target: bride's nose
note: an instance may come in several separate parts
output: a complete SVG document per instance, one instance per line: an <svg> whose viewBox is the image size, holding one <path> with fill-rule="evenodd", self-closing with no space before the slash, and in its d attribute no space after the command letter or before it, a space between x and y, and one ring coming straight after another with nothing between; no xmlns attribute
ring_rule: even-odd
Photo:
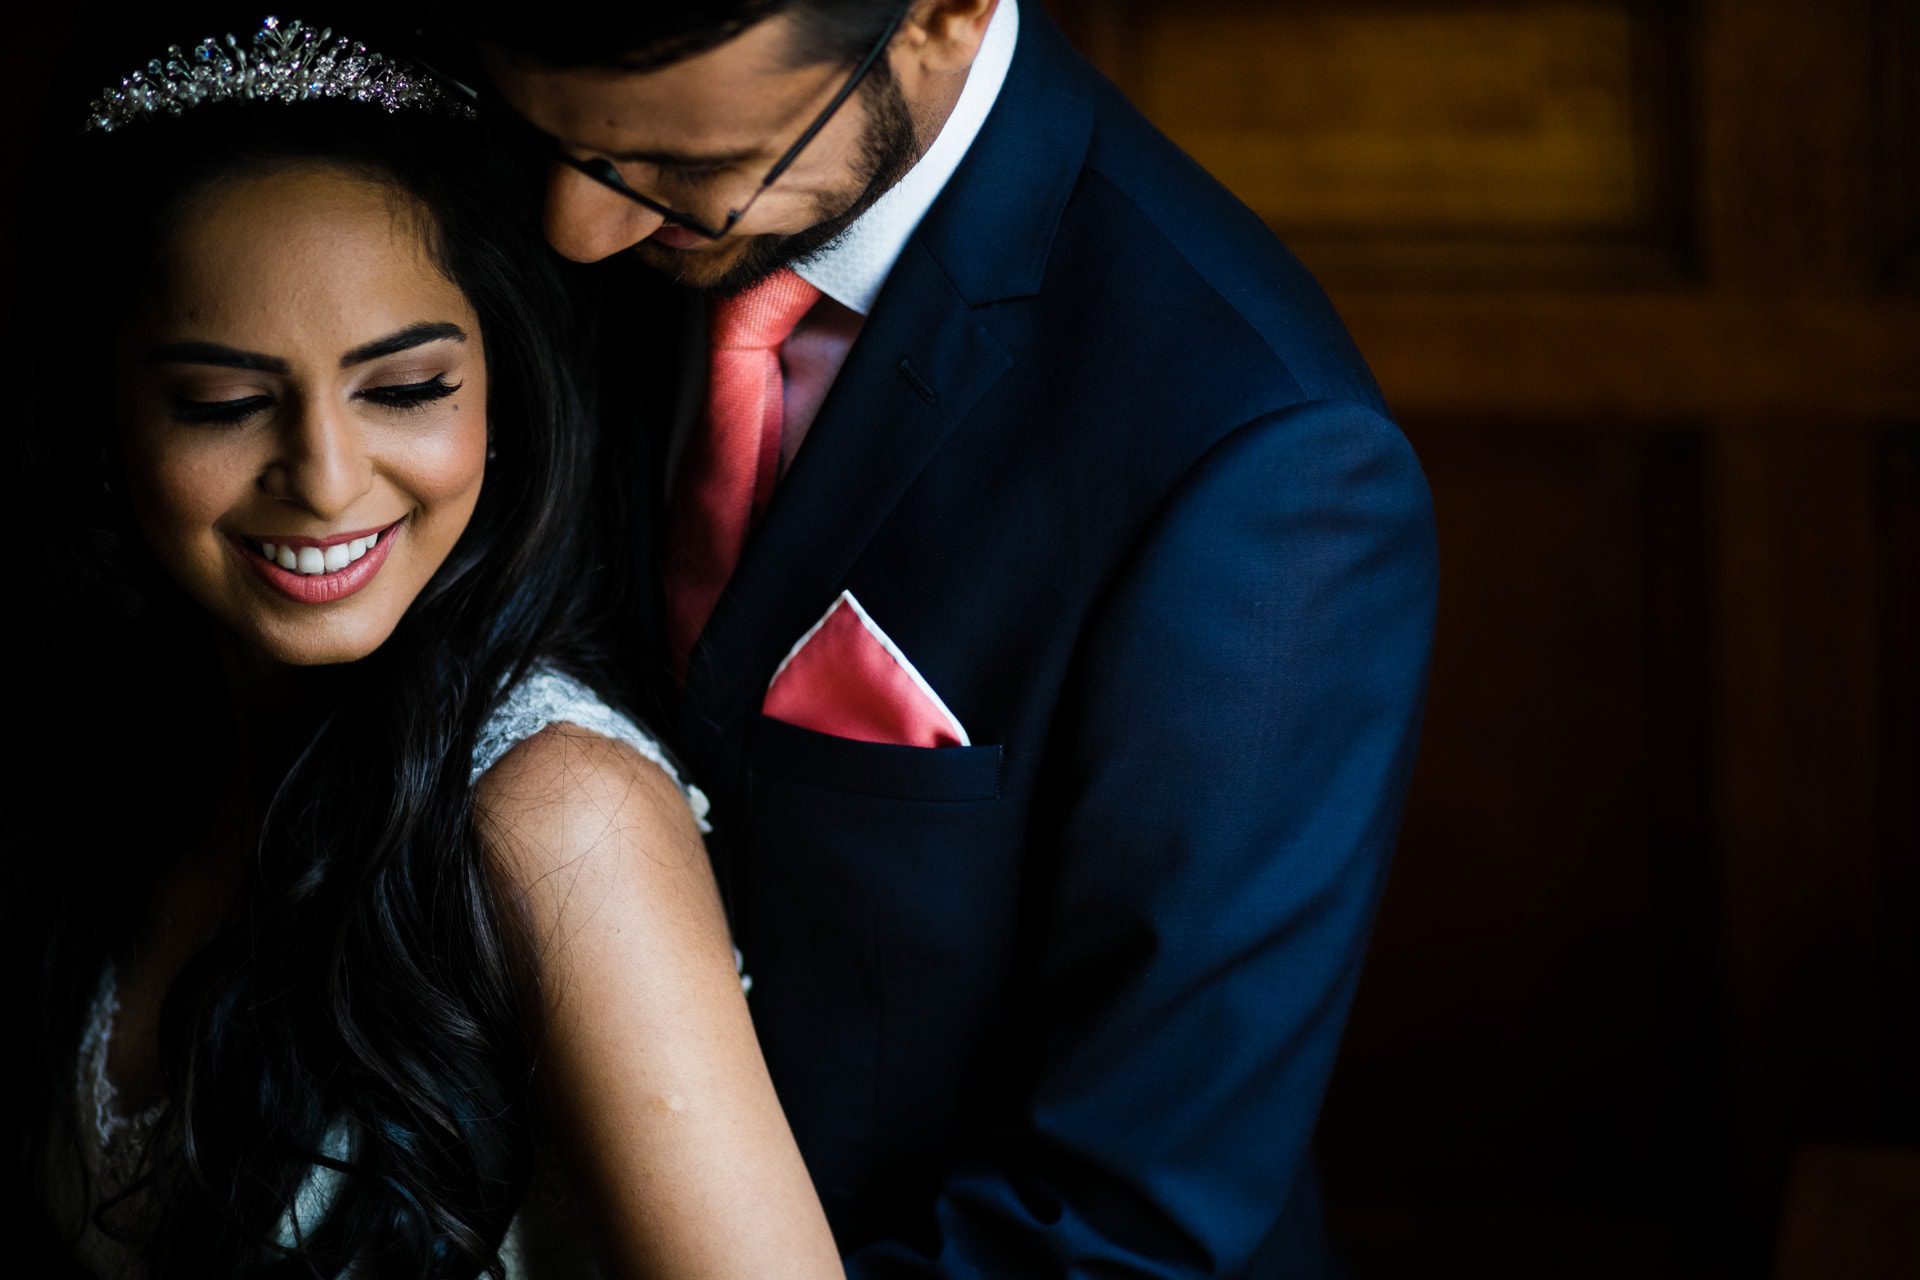
<svg viewBox="0 0 1920 1280"><path fill-rule="evenodd" d="M372 487L373 469L363 429L348 410L326 396L304 396L289 405L289 411L278 425L278 448L261 476L262 487L271 496L300 505L322 519L338 518L348 512Z"/></svg>

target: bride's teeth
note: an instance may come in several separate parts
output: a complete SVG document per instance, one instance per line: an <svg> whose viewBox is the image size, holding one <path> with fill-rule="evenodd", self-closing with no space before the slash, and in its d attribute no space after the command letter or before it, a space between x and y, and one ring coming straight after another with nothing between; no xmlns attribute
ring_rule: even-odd
<svg viewBox="0 0 1920 1280"><path fill-rule="evenodd" d="M265 558L287 570L310 576L336 572L362 557L375 546L380 535L376 533L323 547L297 547L261 540L257 545Z"/></svg>

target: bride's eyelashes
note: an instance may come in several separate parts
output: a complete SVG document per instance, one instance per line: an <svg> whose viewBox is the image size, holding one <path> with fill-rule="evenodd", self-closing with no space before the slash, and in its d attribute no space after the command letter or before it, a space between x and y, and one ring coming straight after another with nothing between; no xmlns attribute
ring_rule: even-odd
<svg viewBox="0 0 1920 1280"><path fill-rule="evenodd" d="M358 396L381 407L405 412L419 410L460 390L462 383L448 382L443 374L419 382L371 387L358 392ZM206 401L175 397L170 412L177 421L193 424L241 422L275 403L271 396L257 395L234 399Z"/></svg>
<svg viewBox="0 0 1920 1280"><path fill-rule="evenodd" d="M199 401L177 397L173 400L170 408L171 416L177 421L190 424L238 422L271 405L272 398L264 396L252 396L239 399L218 401Z"/></svg>
<svg viewBox="0 0 1920 1280"><path fill-rule="evenodd" d="M447 382L444 375L436 375L428 380L412 383L369 388L361 392L362 396L386 407L407 410L420 409L433 402L447 397L460 390L461 384Z"/></svg>

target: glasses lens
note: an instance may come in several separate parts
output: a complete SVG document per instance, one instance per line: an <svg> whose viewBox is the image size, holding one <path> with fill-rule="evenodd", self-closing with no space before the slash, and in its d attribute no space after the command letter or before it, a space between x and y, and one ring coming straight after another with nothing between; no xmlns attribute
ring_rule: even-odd
<svg viewBox="0 0 1920 1280"><path fill-rule="evenodd" d="M478 63L460 42L436 38L424 32L412 48L412 60L423 72L438 80L451 95L474 106L483 124L517 167L521 167L531 176L542 180L555 164L565 164L672 221L711 238L720 234L725 219L710 223L699 216L678 211L629 185L611 162L602 157L573 157L556 140L517 112L498 95Z"/></svg>

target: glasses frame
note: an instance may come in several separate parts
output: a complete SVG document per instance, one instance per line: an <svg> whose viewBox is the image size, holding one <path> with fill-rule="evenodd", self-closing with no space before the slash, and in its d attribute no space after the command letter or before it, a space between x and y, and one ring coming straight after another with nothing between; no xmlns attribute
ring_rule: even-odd
<svg viewBox="0 0 1920 1280"><path fill-rule="evenodd" d="M784 174L857 89L885 53L916 0L906 0L896 10L877 39L836 94L776 162L744 203L729 210L726 218L716 229L695 216L680 212L630 187L610 160L603 157L582 158L571 155L558 139L536 126L494 94L474 86L442 69L422 54L428 32L418 31L411 60L458 99L474 107L485 120L505 119L510 127L535 138L553 163L561 163L662 217L664 221L713 242L724 238L746 216L760 196Z"/></svg>

